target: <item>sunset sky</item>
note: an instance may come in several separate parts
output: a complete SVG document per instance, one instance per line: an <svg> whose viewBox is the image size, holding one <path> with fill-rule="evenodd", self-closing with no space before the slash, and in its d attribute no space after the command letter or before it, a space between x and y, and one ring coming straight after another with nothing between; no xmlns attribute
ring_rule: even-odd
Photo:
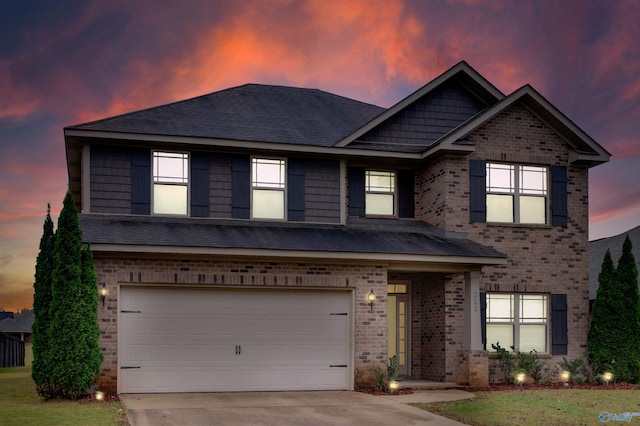
<svg viewBox="0 0 640 426"><path fill-rule="evenodd" d="M349 1L327 0L203 0L199 1L149 0L5 0L0 5L0 235L0 307L13 311L32 306L34 266L48 202L56 223L67 185L63 127L143 108L159 105L246 83L261 83L316 88L384 107L392 105L463 59L507 95L528 82L613 155L611 161L590 171L590 240L615 235L640 225L640 0L528 0L500 1L464 0Z"/></svg>

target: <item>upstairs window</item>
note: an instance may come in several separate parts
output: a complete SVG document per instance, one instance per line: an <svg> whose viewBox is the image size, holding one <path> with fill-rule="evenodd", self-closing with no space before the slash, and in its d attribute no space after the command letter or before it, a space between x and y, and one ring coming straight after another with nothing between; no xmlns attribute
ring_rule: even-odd
<svg viewBox="0 0 640 426"><path fill-rule="evenodd" d="M538 352L548 352L547 337L548 333L547 329L549 312L548 307L548 295L540 294L514 294L486 293L486 329L487 349L492 350L491 344L499 343L501 347L510 351L512 346L522 352L530 352L534 350Z"/></svg>
<svg viewBox="0 0 640 426"><path fill-rule="evenodd" d="M548 208L548 169L544 167L493 163L486 163L486 221L493 222L528 224L546 224Z"/></svg>
<svg viewBox="0 0 640 426"><path fill-rule="evenodd" d="M286 163L284 159L252 158L252 169L251 173L252 189L252 217L262 219L285 219L285 189Z"/></svg>
<svg viewBox="0 0 640 426"><path fill-rule="evenodd" d="M387 171L366 170L365 175L365 211L366 215L377 215L392 216L395 212L396 179L395 172Z"/></svg>
<svg viewBox="0 0 640 426"><path fill-rule="evenodd" d="M189 155L185 153L155 151L153 154L153 214L188 215L188 210L189 163Z"/></svg>

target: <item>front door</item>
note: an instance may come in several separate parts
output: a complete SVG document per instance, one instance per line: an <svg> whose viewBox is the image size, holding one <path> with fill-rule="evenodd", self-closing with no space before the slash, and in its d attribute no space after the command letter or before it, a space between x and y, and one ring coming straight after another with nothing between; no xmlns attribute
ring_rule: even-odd
<svg viewBox="0 0 640 426"><path fill-rule="evenodd" d="M409 326L410 322L409 315L409 303L408 284L388 284L388 356L390 358L397 354L400 370L402 375L406 376L410 375L409 364L410 366L409 337Z"/></svg>

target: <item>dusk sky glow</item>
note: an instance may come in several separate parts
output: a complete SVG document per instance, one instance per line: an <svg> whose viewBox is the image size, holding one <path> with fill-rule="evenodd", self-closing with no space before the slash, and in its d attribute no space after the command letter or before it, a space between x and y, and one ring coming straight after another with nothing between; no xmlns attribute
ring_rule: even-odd
<svg viewBox="0 0 640 426"><path fill-rule="evenodd" d="M590 170L590 240L615 235L640 225L640 0L525 0L519 1L437 0L188 0L179 2L167 0L31 0L7 0L0 5L0 182L0 308L12 311L32 306L35 262L48 202L56 223L67 185L63 127L196 96L247 83L258 83L316 88L384 107L391 106L463 59L507 95L527 82L613 155L610 162Z"/></svg>

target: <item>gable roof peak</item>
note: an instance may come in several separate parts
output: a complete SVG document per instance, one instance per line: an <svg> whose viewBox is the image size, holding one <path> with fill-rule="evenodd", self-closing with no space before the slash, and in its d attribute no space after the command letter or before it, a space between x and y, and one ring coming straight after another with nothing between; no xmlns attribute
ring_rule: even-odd
<svg viewBox="0 0 640 426"><path fill-rule="evenodd" d="M334 145L337 147L345 147L375 128L418 102L422 99L432 94L445 86L454 84L468 92L470 97L477 99L477 102L485 107L491 106L503 99L506 96L465 61L461 61L456 64L429 82L382 113L374 119L366 123Z"/></svg>
<svg viewBox="0 0 640 426"><path fill-rule="evenodd" d="M525 84L507 96L442 137L434 145L448 146L468 136L470 133L512 106L517 104L521 104L539 119L545 123L559 135L568 145L571 149L570 154L570 163L582 163L591 166L607 162L611 154L599 144L529 84Z"/></svg>

